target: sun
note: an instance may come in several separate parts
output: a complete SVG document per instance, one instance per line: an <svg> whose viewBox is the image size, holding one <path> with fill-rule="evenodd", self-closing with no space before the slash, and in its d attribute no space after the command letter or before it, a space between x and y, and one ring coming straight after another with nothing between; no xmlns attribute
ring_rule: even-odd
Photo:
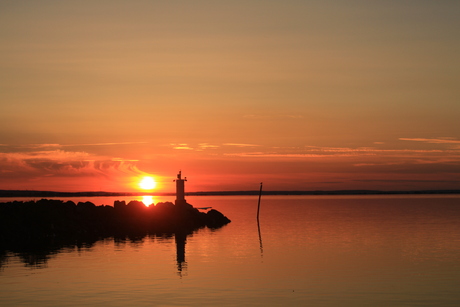
<svg viewBox="0 0 460 307"><path fill-rule="evenodd" d="M144 190L151 190L155 188L156 187L156 183L154 179L153 178L149 176L146 176L142 178L142 179L139 183L139 187Z"/></svg>

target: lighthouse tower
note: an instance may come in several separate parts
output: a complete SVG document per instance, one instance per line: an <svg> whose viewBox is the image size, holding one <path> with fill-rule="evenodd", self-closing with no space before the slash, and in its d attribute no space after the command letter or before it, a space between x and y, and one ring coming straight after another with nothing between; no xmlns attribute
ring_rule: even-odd
<svg viewBox="0 0 460 307"><path fill-rule="evenodd" d="M181 172L180 170L177 176L177 179L175 180L176 184L176 196L175 205L182 206L186 205L184 186L185 181L187 181L186 176L183 180L181 176Z"/></svg>

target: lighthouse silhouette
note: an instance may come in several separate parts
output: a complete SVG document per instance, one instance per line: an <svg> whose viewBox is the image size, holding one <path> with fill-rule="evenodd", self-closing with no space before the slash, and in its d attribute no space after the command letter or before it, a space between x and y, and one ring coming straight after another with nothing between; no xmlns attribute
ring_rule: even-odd
<svg viewBox="0 0 460 307"><path fill-rule="evenodd" d="M176 184L176 196L175 205L180 206L184 206L187 204L185 198L184 184L187 179L186 177L182 179L181 175L181 171L180 170L177 176L177 179L175 180Z"/></svg>

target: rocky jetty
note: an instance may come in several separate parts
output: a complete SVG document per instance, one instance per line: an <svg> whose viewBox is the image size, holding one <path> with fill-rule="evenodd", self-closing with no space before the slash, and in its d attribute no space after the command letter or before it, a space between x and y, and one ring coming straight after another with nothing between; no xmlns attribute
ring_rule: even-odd
<svg viewBox="0 0 460 307"><path fill-rule="evenodd" d="M83 236L102 237L152 233L189 233L202 227L219 228L231 221L217 210L210 210L205 213L188 204L175 205L170 202L159 203L154 206L147 207L141 201L132 201L127 204L123 201L115 201L114 206L97 206L90 202L80 202L76 204L70 201L51 200L43 199L38 201L22 202L17 201L4 203L0 203L0 244L8 241L41 239L45 237L52 238L79 238Z"/></svg>

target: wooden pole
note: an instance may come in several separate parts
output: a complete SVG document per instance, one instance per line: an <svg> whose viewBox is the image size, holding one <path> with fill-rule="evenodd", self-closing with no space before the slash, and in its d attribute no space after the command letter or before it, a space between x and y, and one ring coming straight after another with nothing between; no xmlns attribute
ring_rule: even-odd
<svg viewBox="0 0 460 307"><path fill-rule="evenodd" d="M261 257L263 257L263 249L262 238L260 228L259 216L260 210L260 204L262 192L262 187L263 183L261 181L260 185L260 189L258 202L257 219L258 232L259 236L259 241L260 247Z"/></svg>
<svg viewBox="0 0 460 307"><path fill-rule="evenodd" d="M257 218L258 222L259 221L260 205L261 198L262 192L262 188L263 184L261 181L260 185L260 189L258 203Z"/></svg>

